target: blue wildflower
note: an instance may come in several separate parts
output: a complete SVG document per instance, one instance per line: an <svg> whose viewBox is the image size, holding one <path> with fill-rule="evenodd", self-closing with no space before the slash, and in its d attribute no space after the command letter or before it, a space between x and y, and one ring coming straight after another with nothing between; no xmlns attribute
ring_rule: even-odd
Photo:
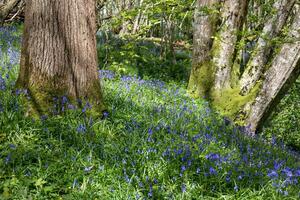
<svg viewBox="0 0 300 200"><path fill-rule="evenodd" d="M84 124L80 124L77 128L77 132L80 133L85 133L87 130L85 125Z"/></svg>
<svg viewBox="0 0 300 200"><path fill-rule="evenodd" d="M234 186L234 191L237 192L238 192L239 189L237 185Z"/></svg>
<svg viewBox="0 0 300 200"><path fill-rule="evenodd" d="M6 156L5 160L5 164L8 164L11 160L11 153L10 153Z"/></svg>
<svg viewBox="0 0 300 200"><path fill-rule="evenodd" d="M275 170L271 170L267 175L268 177L272 179L277 178L278 178L278 174Z"/></svg>
<svg viewBox="0 0 300 200"><path fill-rule="evenodd" d="M88 172L92 170L93 168L93 166L88 166L90 167L85 167L84 170L86 172Z"/></svg>
<svg viewBox="0 0 300 200"><path fill-rule="evenodd" d="M186 167L184 166L185 165L181 166L181 172L182 172L186 171Z"/></svg>
<svg viewBox="0 0 300 200"><path fill-rule="evenodd" d="M231 180L230 176L228 174L225 179L225 180L228 184Z"/></svg>
<svg viewBox="0 0 300 200"><path fill-rule="evenodd" d="M137 193L136 195L136 199L140 199L141 196Z"/></svg>
<svg viewBox="0 0 300 200"><path fill-rule="evenodd" d="M299 169L295 171L295 175L296 177L300 177L300 169Z"/></svg>
<svg viewBox="0 0 300 200"><path fill-rule="evenodd" d="M185 193L186 191L186 186L187 185L183 184L182 183L181 188L182 193Z"/></svg>
<svg viewBox="0 0 300 200"><path fill-rule="evenodd" d="M105 111L103 112L103 116L104 120L106 118L108 118L109 114L109 112Z"/></svg>
<svg viewBox="0 0 300 200"><path fill-rule="evenodd" d="M206 158L207 159L212 161L216 161L220 159L220 155L215 153L210 153L205 156Z"/></svg>
<svg viewBox="0 0 300 200"><path fill-rule="evenodd" d="M286 168L282 170L282 174L283 173L288 177L292 177L293 175L293 174L290 168L286 167Z"/></svg>
<svg viewBox="0 0 300 200"><path fill-rule="evenodd" d="M217 171L212 167L209 168L209 173L212 175L216 175L217 173Z"/></svg>
<svg viewBox="0 0 300 200"><path fill-rule="evenodd" d="M75 106L71 104L68 104L67 107L69 110L74 110L75 108Z"/></svg>
<svg viewBox="0 0 300 200"><path fill-rule="evenodd" d="M148 197L152 197L153 195L153 189L151 183L149 187L151 188L149 188Z"/></svg>

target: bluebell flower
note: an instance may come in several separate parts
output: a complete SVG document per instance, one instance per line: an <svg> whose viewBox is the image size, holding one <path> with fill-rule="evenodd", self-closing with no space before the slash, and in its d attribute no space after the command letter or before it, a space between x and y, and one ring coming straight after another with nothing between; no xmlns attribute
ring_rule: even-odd
<svg viewBox="0 0 300 200"><path fill-rule="evenodd" d="M183 164L181 167L181 172L187 171L186 170L186 168Z"/></svg>
<svg viewBox="0 0 300 200"><path fill-rule="evenodd" d="M105 111L103 112L103 116L104 120L106 118L108 118L109 114L109 112Z"/></svg>
<svg viewBox="0 0 300 200"><path fill-rule="evenodd" d="M283 169L282 172L283 173L288 177L292 177L293 175L292 170L288 167L287 167Z"/></svg>
<svg viewBox="0 0 300 200"><path fill-rule="evenodd" d="M300 177L300 169L296 169L298 170L295 170L295 175L296 177Z"/></svg>
<svg viewBox="0 0 300 200"><path fill-rule="evenodd" d="M209 173L212 175L216 175L217 173L217 171L212 167L209 168Z"/></svg>
<svg viewBox="0 0 300 200"><path fill-rule="evenodd" d="M80 124L77 128L77 132L80 133L85 133L87 130L85 125L84 124Z"/></svg>
<svg viewBox="0 0 300 200"><path fill-rule="evenodd" d="M68 103L68 98L65 96L63 96L61 102L63 105L67 103Z"/></svg>
<svg viewBox="0 0 300 200"><path fill-rule="evenodd" d="M228 184L231 180L230 176L228 174L225 179L225 180Z"/></svg>
<svg viewBox="0 0 300 200"><path fill-rule="evenodd" d="M273 170L269 171L269 173L267 175L268 177L272 179L277 178L278 178L278 173L274 170Z"/></svg>
<svg viewBox="0 0 300 200"><path fill-rule="evenodd" d="M188 160L188 166L190 167L192 165L192 161L190 160Z"/></svg>
<svg viewBox="0 0 300 200"><path fill-rule="evenodd" d="M5 89L6 91L6 86L7 88L5 80L2 78L1 73L0 76L0 90L4 91Z"/></svg>
<svg viewBox="0 0 300 200"><path fill-rule="evenodd" d="M140 188L143 188L144 186L142 182L140 181L139 180L138 184Z"/></svg>
<svg viewBox="0 0 300 200"><path fill-rule="evenodd" d="M275 161L274 164L274 169L278 171L280 169L284 162L283 161L281 162Z"/></svg>
<svg viewBox="0 0 300 200"><path fill-rule="evenodd" d="M93 168L93 166L88 166L90 167L85 167L84 170L86 172L90 172Z"/></svg>
<svg viewBox="0 0 300 200"><path fill-rule="evenodd" d="M105 78L110 80L115 78L115 73L113 71L107 70L99 70L99 78Z"/></svg>
<svg viewBox="0 0 300 200"><path fill-rule="evenodd" d="M67 107L69 110L75 110L75 106L71 104L68 104Z"/></svg>
<svg viewBox="0 0 300 200"><path fill-rule="evenodd" d="M149 187L151 188L149 188L148 197L152 197L153 195L153 189L151 183Z"/></svg>
<svg viewBox="0 0 300 200"><path fill-rule="evenodd" d="M186 191L186 186L187 185L183 184L182 183L181 188L182 193L185 193Z"/></svg>
<svg viewBox="0 0 300 200"><path fill-rule="evenodd" d="M5 160L5 164L8 164L11 160L11 153L10 153L6 156Z"/></svg>
<svg viewBox="0 0 300 200"><path fill-rule="evenodd" d="M238 192L239 189L237 185L234 186L234 191L237 192Z"/></svg>
<svg viewBox="0 0 300 200"><path fill-rule="evenodd" d="M128 183L132 182L131 181L128 176L127 174L124 174L125 181Z"/></svg>
<svg viewBox="0 0 300 200"><path fill-rule="evenodd" d="M220 159L220 155L215 153L210 153L205 156L206 158L207 159L212 161L216 161Z"/></svg>
<svg viewBox="0 0 300 200"><path fill-rule="evenodd" d="M148 134L151 135L153 134L153 131L150 127L148 130Z"/></svg>
<svg viewBox="0 0 300 200"><path fill-rule="evenodd" d="M141 196L137 193L136 195L136 199L140 199Z"/></svg>
<svg viewBox="0 0 300 200"><path fill-rule="evenodd" d="M48 116L47 115L43 115L40 117L42 121L43 121L47 120Z"/></svg>

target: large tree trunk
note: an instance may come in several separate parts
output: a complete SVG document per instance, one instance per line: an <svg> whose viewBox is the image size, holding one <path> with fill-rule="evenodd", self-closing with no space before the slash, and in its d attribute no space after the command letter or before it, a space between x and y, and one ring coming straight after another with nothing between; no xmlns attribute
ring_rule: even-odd
<svg viewBox="0 0 300 200"><path fill-rule="evenodd" d="M218 0L198 0L196 3L196 8L194 16L193 52L192 69L189 81L189 85L188 89L191 94L196 97L205 97L207 96L213 82L213 73L214 69L212 66L212 53L211 51L213 43L213 38L217 24L217 20L218 16L214 11L217 7L220 1Z"/></svg>
<svg viewBox="0 0 300 200"><path fill-rule="evenodd" d="M53 97L66 96L75 103L78 99L90 101L100 113L103 108L100 84L97 73L96 28L95 0L61 0L57 1L39 0L29 0L26 2L25 15L25 23L21 56L20 71L17 83L18 87L27 89L31 96L32 108L40 114L47 112L52 101Z"/></svg>
<svg viewBox="0 0 300 200"><path fill-rule="evenodd" d="M237 59L242 48L239 42L247 40L241 33L247 24L244 23L247 16L247 1L237 0L225 0L219 16L222 22L217 28L213 28L216 24L211 22L208 17L195 15L194 48L193 67L189 84L189 90L192 95L197 97L205 95L208 96L212 106L217 109L223 114L233 120L238 124L250 127L249 131L255 132L263 120L281 96L282 92L286 91L292 80L299 76L300 44L299 21L300 15L298 6L294 0L278 0L274 5L274 9L275 15L266 22L252 53L251 58L245 70L235 69L241 67L234 62ZM280 35L282 31L285 27L289 27L289 34L282 44L276 46L282 47L275 51L269 50L272 48L270 40ZM198 0L198 5L203 5L203 1ZM290 11L294 9L294 13Z"/></svg>

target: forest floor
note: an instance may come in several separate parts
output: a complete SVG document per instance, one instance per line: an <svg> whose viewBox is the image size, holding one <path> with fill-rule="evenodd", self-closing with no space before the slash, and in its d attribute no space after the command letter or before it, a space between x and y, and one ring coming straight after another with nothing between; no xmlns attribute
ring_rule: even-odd
<svg viewBox="0 0 300 200"><path fill-rule="evenodd" d="M262 137L250 138L239 132L236 127L229 125L215 112L209 108L206 100L194 100L187 95L185 88L181 84L163 82L159 80L144 80L134 76L121 76L107 70L99 70L105 99L109 112L102 121L87 117L85 109L75 109L65 100L59 100L57 107L65 109L63 114L50 117L43 115L39 121L25 116L26 109L21 100L25 94L21 91L13 92L14 85L18 72L19 49L8 46L6 53L1 52L0 71L0 199L194 199L300 199L300 160L285 150L285 145L275 140L268 144Z"/></svg>

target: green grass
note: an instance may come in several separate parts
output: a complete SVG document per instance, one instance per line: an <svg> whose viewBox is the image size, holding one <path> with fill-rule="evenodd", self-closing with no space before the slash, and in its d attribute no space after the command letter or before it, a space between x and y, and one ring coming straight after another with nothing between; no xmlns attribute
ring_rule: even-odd
<svg viewBox="0 0 300 200"><path fill-rule="evenodd" d="M91 119L81 109L71 109L67 101L61 101L58 107L66 109L63 114L50 117L44 116L38 121L25 116L26 108L22 103L22 97L26 97L26 93L17 94L13 92L14 82L17 76L18 66L11 53L7 53L7 59L0 62L0 188L0 199L138 199L283 199L299 199L300 185L300 161L279 144L268 144L260 138L249 138L240 133L236 127L228 126L218 114L211 110L205 100L194 100L187 96L184 86L173 83L166 83L156 80L145 80L129 76L116 76L112 71L101 71L104 96L109 112L104 120Z"/></svg>
<svg viewBox="0 0 300 200"><path fill-rule="evenodd" d="M270 140L275 139L280 140L295 150L300 151L300 91L300 76L296 82L276 107L274 111L263 127L263 135Z"/></svg>

